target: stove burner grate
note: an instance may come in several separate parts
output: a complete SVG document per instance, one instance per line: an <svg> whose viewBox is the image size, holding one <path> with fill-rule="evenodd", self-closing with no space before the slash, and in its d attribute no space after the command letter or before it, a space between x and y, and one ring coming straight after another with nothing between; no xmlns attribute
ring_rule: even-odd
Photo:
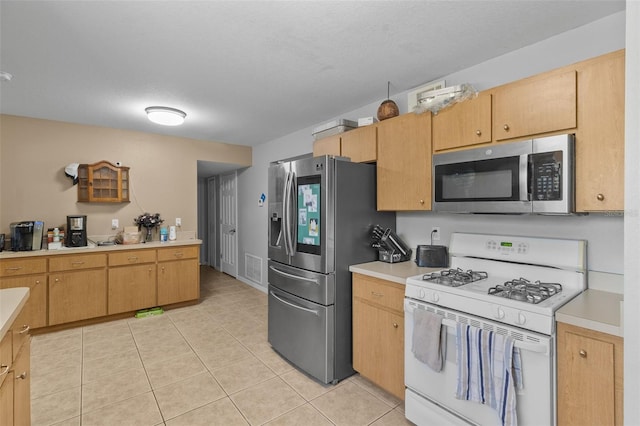
<svg viewBox="0 0 640 426"><path fill-rule="evenodd" d="M504 284L489 288L488 294L515 300L523 301L528 303L537 304L562 291L562 285L558 283L543 283L539 281L532 282L524 278L520 278L505 282Z"/></svg>
<svg viewBox="0 0 640 426"><path fill-rule="evenodd" d="M468 270L463 270L459 268L451 269L433 272L423 275L422 280L451 287L456 287L476 281L488 278L488 272Z"/></svg>

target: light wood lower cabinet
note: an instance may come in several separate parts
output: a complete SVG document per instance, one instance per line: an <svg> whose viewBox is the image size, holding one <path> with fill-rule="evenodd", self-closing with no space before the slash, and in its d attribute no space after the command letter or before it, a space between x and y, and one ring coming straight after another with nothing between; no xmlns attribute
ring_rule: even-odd
<svg viewBox="0 0 640 426"><path fill-rule="evenodd" d="M558 425L623 425L623 338L562 323L558 323L557 355L558 359Z"/></svg>
<svg viewBox="0 0 640 426"><path fill-rule="evenodd" d="M199 284L199 274L198 247L195 246L191 247L158 249L158 272L157 287L158 305L164 305L197 299L199 298L200 291Z"/></svg>
<svg viewBox="0 0 640 426"><path fill-rule="evenodd" d="M17 322L22 313L20 313L7 332L0 343L0 426L25 425L31 425L30 406L30 337L27 330Z"/></svg>
<svg viewBox="0 0 640 426"><path fill-rule="evenodd" d="M50 274L49 279L49 325L54 325L92 318L103 316L107 315L107 277L106 268L92 270L63 272Z"/></svg>
<svg viewBox="0 0 640 426"><path fill-rule="evenodd" d="M363 376L400 399L404 399L404 313L403 309L404 291L404 286L396 283L359 274L353 274L353 368Z"/></svg>
<svg viewBox="0 0 640 426"><path fill-rule="evenodd" d="M30 289L29 298L26 303L19 318L15 321L19 324L27 324L32 328L37 328L47 326L47 279L46 274L39 274L20 277L0 278L0 289L4 289L20 287L27 287Z"/></svg>
<svg viewBox="0 0 640 426"><path fill-rule="evenodd" d="M109 263L108 288L108 313L113 314L157 306L156 276L156 250L150 250L139 250L114 253L110 253L108 259Z"/></svg>

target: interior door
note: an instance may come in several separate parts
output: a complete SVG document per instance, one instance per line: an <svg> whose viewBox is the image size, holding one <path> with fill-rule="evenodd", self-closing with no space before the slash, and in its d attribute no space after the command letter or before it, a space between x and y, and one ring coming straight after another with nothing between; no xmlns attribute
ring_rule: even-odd
<svg viewBox="0 0 640 426"><path fill-rule="evenodd" d="M233 174L221 176L220 179L220 249L221 271L237 278L237 175L235 171Z"/></svg>

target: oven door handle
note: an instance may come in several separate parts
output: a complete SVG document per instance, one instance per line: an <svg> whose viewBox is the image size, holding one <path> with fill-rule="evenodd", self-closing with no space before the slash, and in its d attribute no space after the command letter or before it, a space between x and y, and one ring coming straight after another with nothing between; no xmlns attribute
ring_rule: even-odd
<svg viewBox="0 0 640 426"><path fill-rule="evenodd" d="M514 347L518 348L524 351L532 352L537 353L549 355L550 349L547 345L541 344L529 343L517 340L514 340ZM443 319L442 324L443 325L454 329L454 334L455 336L456 324L458 324L454 321L449 319Z"/></svg>

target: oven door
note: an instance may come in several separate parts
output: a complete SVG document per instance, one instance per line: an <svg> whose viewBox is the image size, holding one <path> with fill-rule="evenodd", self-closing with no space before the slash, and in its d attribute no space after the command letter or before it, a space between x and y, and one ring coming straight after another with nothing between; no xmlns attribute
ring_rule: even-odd
<svg viewBox="0 0 640 426"><path fill-rule="evenodd" d="M513 337L521 352L523 380L524 388L517 391L517 418L519 426L536 425L555 425L555 403L556 397L554 351L555 342L552 337L534 333L492 322L480 318L406 298L404 306L405 312L405 383L406 387L405 412L406 418L417 424L440 424L434 423L446 418L448 424L501 425L498 413L490 407L476 402L456 399L457 374L456 361L456 322L461 322L485 329L492 330L502 334L507 333ZM411 351L413 331L413 313L415 309L423 309L443 315L445 319L443 323L448 332L444 367L440 372L436 372L418 360Z"/></svg>
<svg viewBox="0 0 640 426"><path fill-rule="evenodd" d="M532 140L522 142L434 155L433 160L433 210L460 213L530 213L532 208L528 195L528 156L532 150Z"/></svg>

